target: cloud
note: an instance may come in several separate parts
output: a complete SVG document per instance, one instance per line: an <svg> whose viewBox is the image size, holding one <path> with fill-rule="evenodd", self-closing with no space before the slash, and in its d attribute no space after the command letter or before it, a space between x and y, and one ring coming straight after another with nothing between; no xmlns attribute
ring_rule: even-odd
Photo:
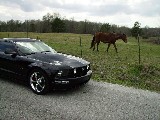
<svg viewBox="0 0 160 120"><path fill-rule="evenodd" d="M158 0L147 0L141 3L142 4L137 5L137 9L136 7L135 10L137 13L138 14L142 15L143 16L155 16L160 15L160 1Z"/></svg>
<svg viewBox="0 0 160 120"><path fill-rule="evenodd" d="M128 25L129 22L131 22L136 19L143 22L143 23L152 24L150 23L153 18L153 20L159 18L160 14L160 0L107 0L1 0L0 7L1 11L0 12L1 19L8 19L13 18L26 19L30 18L31 19L41 19L43 15L47 14L48 12L52 14L53 13L58 13L63 16L66 16L66 18L70 18L74 17L76 21L77 20L83 20L87 19L91 21L104 22L109 22L113 23L115 20L116 24L124 24ZM147 20L149 21L144 21Z"/></svg>
<svg viewBox="0 0 160 120"><path fill-rule="evenodd" d="M1 2L0 4L14 8L18 8L25 12L28 12L41 11L47 8L54 9L52 8L58 9L62 9L66 11L75 13L86 12L90 15L95 15L99 16L108 15L113 15L122 13L125 14L139 14L143 16L151 16L160 15L160 1L158 0L139 0L139 2L136 0L135 1L131 0L98 0L100 1L94 0L53 0L29 0L1 0Z"/></svg>
<svg viewBox="0 0 160 120"><path fill-rule="evenodd" d="M34 0L36 1L32 0L1 0L1 3L0 4L8 7L11 7L13 10L18 8L23 11L26 12L32 12L40 10L44 8L44 6L42 6L42 5L37 2L39 1Z"/></svg>

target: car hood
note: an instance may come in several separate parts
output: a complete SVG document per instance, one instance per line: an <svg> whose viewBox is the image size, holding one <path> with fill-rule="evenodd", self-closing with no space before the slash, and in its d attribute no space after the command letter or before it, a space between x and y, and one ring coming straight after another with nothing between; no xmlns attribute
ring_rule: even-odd
<svg viewBox="0 0 160 120"><path fill-rule="evenodd" d="M32 59L40 61L46 63L55 65L60 66L68 66L73 68L75 67L79 67L89 64L89 62L85 60L84 60L81 58L73 56L60 53L53 53L47 52L45 53L37 53L29 55L28 57Z"/></svg>

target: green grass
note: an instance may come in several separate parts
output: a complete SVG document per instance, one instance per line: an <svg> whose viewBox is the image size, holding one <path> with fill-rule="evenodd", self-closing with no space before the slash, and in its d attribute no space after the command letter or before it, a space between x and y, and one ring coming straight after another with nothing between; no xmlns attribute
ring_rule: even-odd
<svg viewBox="0 0 160 120"><path fill-rule="evenodd" d="M160 92L160 46L147 42L140 40L141 48L141 64L139 65L137 40L131 37L128 38L128 42L127 44L120 40L116 42L118 50L118 53L116 53L114 48L115 47L111 46L108 53L106 52L107 46L107 44L101 43L100 42L99 48L99 52L90 50L89 50L92 37L92 35L78 34L73 34L53 33L29 33L29 37L32 38L39 38L52 47L57 51L62 53L71 54L76 56L81 57L81 49L82 51L82 58L83 58L91 62L91 67L93 71L93 74L92 79L97 81L101 81L130 86L137 88L146 89L148 90ZM9 37L26 37L27 35L28 34L22 32L18 33L9 33L1 32L0 34L0 38L7 37L8 37L8 34L9 34ZM80 38L81 36L82 43L82 47L80 47Z"/></svg>

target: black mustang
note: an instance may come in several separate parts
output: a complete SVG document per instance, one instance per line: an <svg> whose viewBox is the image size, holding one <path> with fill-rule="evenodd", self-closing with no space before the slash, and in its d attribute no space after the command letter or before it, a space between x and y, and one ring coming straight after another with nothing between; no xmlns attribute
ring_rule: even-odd
<svg viewBox="0 0 160 120"><path fill-rule="evenodd" d="M1 69L0 75L2 72L14 74L18 77L28 78L27 79L28 81L30 86L34 93L39 94L44 94L50 90L54 85L58 84L62 84L71 85L87 83L90 79L92 74L92 72L90 68L90 63L80 58L69 55L58 53L53 49L44 43L42 41L28 38L3 38L5 39L0 39L0 71Z"/></svg>

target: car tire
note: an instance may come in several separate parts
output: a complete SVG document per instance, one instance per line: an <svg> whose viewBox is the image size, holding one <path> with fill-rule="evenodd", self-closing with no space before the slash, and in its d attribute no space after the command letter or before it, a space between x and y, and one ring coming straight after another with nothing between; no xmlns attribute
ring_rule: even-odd
<svg viewBox="0 0 160 120"><path fill-rule="evenodd" d="M51 85L49 81L48 77L45 72L42 72L44 71L37 69L35 69L31 71L29 75L29 79L28 77L29 81L29 85L32 91L37 94L40 95L47 94L45 93L49 92L51 86L49 85Z"/></svg>

